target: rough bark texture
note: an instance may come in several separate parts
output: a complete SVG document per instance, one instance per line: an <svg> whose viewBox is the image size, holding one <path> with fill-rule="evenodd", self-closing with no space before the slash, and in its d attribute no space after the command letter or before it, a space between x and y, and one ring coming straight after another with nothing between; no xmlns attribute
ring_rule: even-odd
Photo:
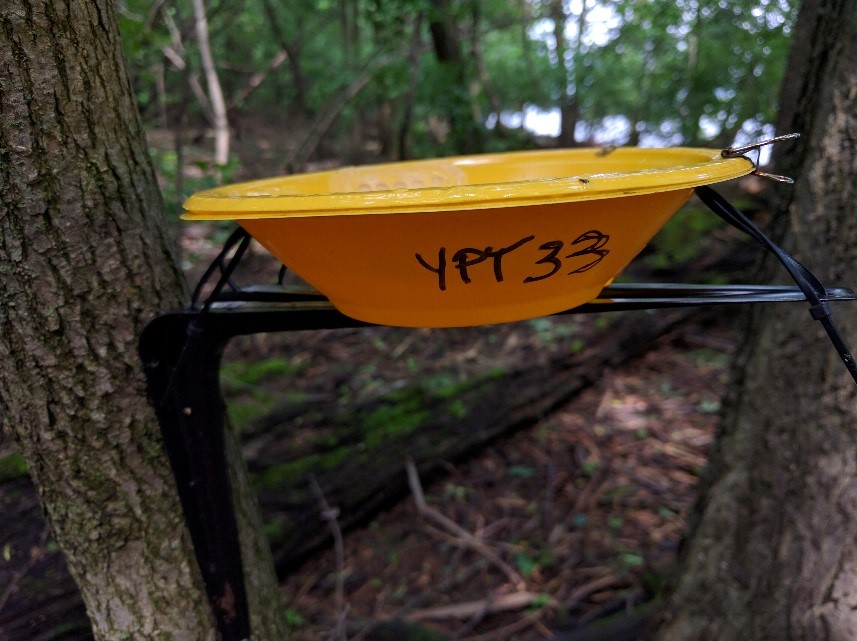
<svg viewBox="0 0 857 641"><path fill-rule="evenodd" d="M179 305L185 293L164 221L163 210L121 54L113 7L110 0L4 0L0 13L0 420L16 437L38 490L45 513L82 593L97 639L214 639L215 632L152 411L147 402L136 347L141 329L158 311Z"/></svg>
<svg viewBox="0 0 857 641"><path fill-rule="evenodd" d="M740 353L718 440L690 540L685 550L683 572L658 635L659 640L789 640L842 641L857 638L857 548L854 544L857 510L857 390L819 327L814 327L805 309L762 309L751 317L746 346ZM802 141L779 154L778 173L792 174L797 180L780 213L787 244L798 258L830 284L857 285L857 4L848 0L811 0L802 6L783 94L783 110L778 132L801 131ZM852 305L838 305L834 319L853 349L857 339L857 316Z"/></svg>

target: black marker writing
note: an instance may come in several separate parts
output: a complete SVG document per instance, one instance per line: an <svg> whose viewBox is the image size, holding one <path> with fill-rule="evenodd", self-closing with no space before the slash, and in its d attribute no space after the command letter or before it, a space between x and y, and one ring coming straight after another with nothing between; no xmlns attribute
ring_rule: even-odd
<svg viewBox="0 0 857 641"><path fill-rule="evenodd" d="M557 240L546 242L539 246L540 250L549 252L548 254L537 261L536 265L547 264L551 265L551 270L541 275L535 276L529 276L524 279L524 283L539 281L554 275L561 269L562 265L561 260L557 258L558 253L560 252L563 246L563 242Z"/></svg>
<svg viewBox="0 0 857 641"><path fill-rule="evenodd" d="M490 255L491 247L488 247L483 250L472 248L464 248L459 250L453 255L452 260L459 272L460 277L463 283L469 284L472 280L467 269L487 260ZM467 257L472 255L472 259Z"/></svg>
<svg viewBox="0 0 857 641"><path fill-rule="evenodd" d="M481 249L474 247L464 247L454 252L449 261L455 268L462 283L469 286L473 281L473 268L487 261L491 261L494 280L498 283L504 282L503 257L535 239L535 235L529 235L507 246L496 249L490 246ZM565 256L565 259L587 256L594 257L583 265L567 273L571 275L588 271L600 263L610 252L605 246L609 240L610 236L597 230L589 230L580 235L568 246L572 248L583 245L583 247ZM542 243L538 249L545 254L533 263L537 266L543 266L546 271L528 276L522 282L529 283L540 281L558 274L563 269L563 261L560 257L560 253L566 245L562 240L553 240ZM447 291L447 247L441 247L438 252L437 265L432 265L419 253L414 254L418 263L427 270L437 276L437 281L440 291Z"/></svg>
<svg viewBox="0 0 857 641"><path fill-rule="evenodd" d="M438 278L438 284L440 291L446 291L446 248L441 247L438 253L438 264L437 268L432 266L418 253L415 254L417 261L428 270L436 274Z"/></svg>
<svg viewBox="0 0 857 641"><path fill-rule="evenodd" d="M494 261L494 269L495 279L498 283L504 281L501 263L503 256L511 252L534 239L534 236L530 235L506 247L502 248L491 254Z"/></svg>
<svg viewBox="0 0 857 641"><path fill-rule="evenodd" d="M597 258L569 272L569 275L584 272L594 267L598 264L609 254L609 250L603 249L604 245L609 241L609 236L597 230L589 230L581 235L572 242L572 245L577 245L585 242L590 241L590 244L583 248L566 256L566 258L570 258L587 255L595 255Z"/></svg>

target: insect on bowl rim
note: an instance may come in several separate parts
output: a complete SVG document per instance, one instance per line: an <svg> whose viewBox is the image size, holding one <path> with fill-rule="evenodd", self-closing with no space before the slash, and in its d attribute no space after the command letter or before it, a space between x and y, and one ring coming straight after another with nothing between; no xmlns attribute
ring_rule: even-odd
<svg viewBox="0 0 857 641"><path fill-rule="evenodd" d="M707 148L638 148L626 147L606 152L598 148L529 151L474 155L340 168L334 170L276 177L229 185L196 193L184 203L185 213L182 217L189 220L228 220L433 212L577 202L631 196L686 189L733 179L749 174L756 168L746 157L724 158L719 150ZM475 182L436 187L400 188L362 191L314 189L310 192L283 193L283 185L299 185L308 181L329 181L353 172L430 171L437 168L457 171L471 167L505 166L536 161L561 163L570 161L592 163L593 172L560 177L491 182ZM632 171L608 171L612 167L621 167L624 162L636 166ZM651 160L652 167L645 167L646 160ZM606 171L596 171L601 163Z"/></svg>

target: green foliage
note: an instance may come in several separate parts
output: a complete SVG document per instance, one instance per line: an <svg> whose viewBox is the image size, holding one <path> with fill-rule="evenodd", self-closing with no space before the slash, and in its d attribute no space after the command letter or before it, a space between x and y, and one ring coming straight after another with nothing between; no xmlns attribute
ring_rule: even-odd
<svg viewBox="0 0 857 641"><path fill-rule="evenodd" d="M345 102L327 138L345 147L356 130L381 137L380 153L390 157L398 152L396 138L403 135L410 155L431 156L461 152L464 144L492 150L531 147L532 137L485 126L500 114L515 115L532 106L547 110L574 98L587 140L599 137L613 143L702 144L725 147L740 132L751 135L773 120L795 13L795 0L679 0L675 2L627 0L590 0L586 14L578 15L579 4L549 0L450 0L442 3L429 0L220 0L207 4L212 49L233 121L238 122L244 114L299 125L325 109L342 91L367 71L372 78L363 90ZM120 30L139 104L149 126L197 128L206 126L206 108L191 89L192 81L203 83L190 1L152 3L141 0L121 0L118 5ZM436 47L434 27L445 24L458 40L461 58L443 61ZM553 16L564 19L566 61L557 61ZM157 167L168 175L173 158L161 157ZM269 66L286 51L287 55L273 71ZM206 187L188 180L188 191ZM372 67L384 55L391 62ZM296 125L288 133L293 135L304 130Z"/></svg>
<svg viewBox="0 0 857 641"><path fill-rule="evenodd" d="M646 259L650 267L657 269L673 268L688 263L702 254L708 245L711 232L716 229L724 227L725 223L706 209L699 207L685 207L662 228L650 243L651 251Z"/></svg>
<svg viewBox="0 0 857 641"><path fill-rule="evenodd" d="M592 459L587 459L582 463L581 467L581 471L584 476L588 478L593 478L598 471L600 467L599 461Z"/></svg>
<svg viewBox="0 0 857 641"><path fill-rule="evenodd" d="M534 476L536 472L535 468L528 466L516 465L518 466L513 466L508 469L507 473L510 477L517 478L530 478Z"/></svg>
<svg viewBox="0 0 857 641"><path fill-rule="evenodd" d="M370 449L378 448L391 437L400 437L412 433L431 417L431 413L425 406L425 401L420 393L409 390L403 390L404 393L382 404L362 419L363 437L363 444Z"/></svg>
<svg viewBox="0 0 857 641"><path fill-rule="evenodd" d="M295 529L290 520L282 514L277 514L271 520L267 521L264 526L264 532L268 541L272 548L283 544L293 533Z"/></svg>
<svg viewBox="0 0 857 641"><path fill-rule="evenodd" d="M221 369L221 382L224 388L224 393L228 394L232 391L237 391L255 386L267 379L292 376L299 374L306 367L306 363L296 363L290 360L278 357L248 361L242 360L236 360L224 363Z"/></svg>
<svg viewBox="0 0 857 641"><path fill-rule="evenodd" d="M523 577L528 578L531 576L537 565L535 561L530 556L523 552L516 555L516 564Z"/></svg>
<svg viewBox="0 0 857 641"><path fill-rule="evenodd" d="M351 447L343 446L333 450L304 456L298 459L269 467L260 475L254 479L253 483L255 491L272 490L287 488L293 488L305 482L308 476L312 473L331 470L339 466L354 455Z"/></svg>
<svg viewBox="0 0 857 641"><path fill-rule="evenodd" d="M0 483L18 478L28 476L28 471L27 464L19 452L0 457Z"/></svg>
<svg viewBox="0 0 857 641"><path fill-rule="evenodd" d="M299 404L303 402L302 394L294 392L285 394L271 392L263 383L270 380L276 380L293 376L299 373L307 365L280 358L271 358L255 361L234 360L224 363L220 372L221 385L224 395L228 400L227 411L230 424L238 433L245 432L255 421L268 414L278 405L287 400Z"/></svg>
<svg viewBox="0 0 857 641"><path fill-rule="evenodd" d="M178 175L180 169L178 165L178 155L175 150L150 147L149 152L159 180L160 187L168 218L176 220L183 211L181 204L190 196L196 192L232 182L239 168L239 160L234 154L226 165L217 165L212 162L199 160L192 164L192 172L189 177L187 165L183 169L183 174L180 181Z"/></svg>
<svg viewBox="0 0 857 641"><path fill-rule="evenodd" d="M554 103L549 92L549 85L544 81L551 75L551 66L547 57L536 55L534 48L515 30L501 30L486 32L482 40L486 69L489 77L494 80L493 84L503 109L512 112L520 111L528 104L548 110Z"/></svg>
<svg viewBox="0 0 857 641"><path fill-rule="evenodd" d="M785 0L720 0L716 3L688 0L673 3L621 0L613 4L619 21L604 46L589 51L583 64L587 67L587 89L584 108L590 121L602 120L609 116L624 115L643 134L657 134L660 138L691 145L712 142L717 146L729 146L738 131L749 126L756 133L773 120L794 18L793 3Z"/></svg>
<svg viewBox="0 0 857 641"><path fill-rule="evenodd" d="M619 559L620 572L623 573L642 567L645 563L645 559L638 554L627 552L620 554Z"/></svg>
<svg viewBox="0 0 857 641"><path fill-rule="evenodd" d="M731 355L722 351L706 348L699 348L690 352L689 356L694 362L704 364L712 368L720 370L726 370L731 361Z"/></svg>
<svg viewBox="0 0 857 641"><path fill-rule="evenodd" d="M307 622L305 617L295 608L290 608L285 609L284 615L287 625L291 628L299 628L305 626Z"/></svg>
<svg viewBox="0 0 857 641"><path fill-rule="evenodd" d="M721 410L721 405L720 401L716 400L709 400L705 399L707 400L703 400L699 403L698 410L702 413L712 414L716 414Z"/></svg>
<svg viewBox="0 0 857 641"><path fill-rule="evenodd" d="M529 578L540 569L550 568L556 565L556 560L553 548L540 542L528 541L519 541L520 551L516 554L515 561L518 569L524 577Z"/></svg>
<svg viewBox="0 0 857 641"><path fill-rule="evenodd" d="M446 502L464 502L467 498L469 491L467 487L459 485L447 484L444 489L443 493L443 497Z"/></svg>

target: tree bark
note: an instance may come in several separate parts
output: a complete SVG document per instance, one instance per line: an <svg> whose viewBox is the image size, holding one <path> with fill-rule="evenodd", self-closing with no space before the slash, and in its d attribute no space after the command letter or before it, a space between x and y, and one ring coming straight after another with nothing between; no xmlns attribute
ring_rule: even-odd
<svg viewBox="0 0 857 641"><path fill-rule="evenodd" d="M411 47L408 53L408 58L410 71L407 90L403 98L403 106L398 128L397 141L397 160L408 160L411 156L409 139L421 69L420 57L423 49L422 34L423 15L419 13L412 25Z"/></svg>
<svg viewBox="0 0 857 641"><path fill-rule="evenodd" d="M279 21L277 12L272 0L263 0L262 5L272 33L277 43L287 54L295 91L294 103L301 115L309 115L309 109L307 96L308 92L308 83L301 62L301 45L300 41L291 41L286 35Z"/></svg>
<svg viewBox="0 0 857 641"><path fill-rule="evenodd" d="M560 128L558 143L560 147L572 147L575 142L572 108L569 93L569 73L566 60L568 48L565 33L567 18L562 0L553 0L550 5L550 15L553 25L557 61L556 74L559 92L558 103L560 114Z"/></svg>
<svg viewBox="0 0 857 641"><path fill-rule="evenodd" d="M491 108L491 112L496 118L495 132L500 137L504 137L507 132L502 120L502 104L489 75L485 63L481 39L482 21L482 6L476 1L470 5L471 20L470 53L475 66L479 82Z"/></svg>
<svg viewBox="0 0 857 641"><path fill-rule="evenodd" d="M429 29L437 59L449 80L448 91L445 96L445 109L450 127L450 139L453 153L477 153L482 150L483 144L481 126L474 119L472 105L468 85L468 71L460 36L460 28L454 5L450 0L430 0Z"/></svg>
<svg viewBox="0 0 857 641"><path fill-rule="evenodd" d="M701 127L700 121L704 113L703 94L711 90L706 81L700 77L699 58L700 40L705 37L702 14L703 2L699 1L692 5L693 18L690 24L690 32L687 37L687 57L684 80L682 89L683 97L678 98L677 106L681 121L682 144L689 146L698 146L700 142Z"/></svg>
<svg viewBox="0 0 857 641"><path fill-rule="evenodd" d="M579 89L583 79L580 69L581 63L582 37L587 21L588 8L586 0L583 1L580 12L576 17L577 33L573 50L569 49L565 34L567 18L562 0L553 0L550 6L550 14L553 22L557 61L557 76L560 83L559 90L560 129L558 144L562 147L573 147L576 143L576 127L580 117ZM569 71L569 62L573 68Z"/></svg>
<svg viewBox="0 0 857 641"><path fill-rule="evenodd" d="M857 553L854 543L857 511L857 392L820 328L813 327L805 309L796 306L787 310L762 309L750 316L746 345L739 353L721 427L690 538L683 554L683 570L657 638L663 640L799 640L843 641L857 637ZM777 219L794 254L824 281L857 284L857 150L857 4L844 0L804 2L796 22L797 30L784 85L778 132L800 131L800 143L783 147L775 157L777 171L797 178L793 190L780 206ZM852 345L857 334L857 317L843 306L834 319Z"/></svg>
<svg viewBox="0 0 857 641"><path fill-rule="evenodd" d="M208 28L208 24L203 0L193 0L193 5L197 38L201 60L206 79L213 116L213 125L215 136L215 163L221 166L227 164L229 159L230 133L225 100L211 50Z"/></svg>
<svg viewBox="0 0 857 641"><path fill-rule="evenodd" d="M160 310L178 306L186 296L123 60L112 1L6 0L0 12L0 392L2 426L14 434L39 492L44 511L82 593L96 639L214 640L216 633L152 410L147 401L136 344L142 328ZM283 638L282 630L259 614L269 601L269 593L251 596L251 609L260 626L258 638ZM259 566L258 555L245 560L255 578L272 575L271 567Z"/></svg>

